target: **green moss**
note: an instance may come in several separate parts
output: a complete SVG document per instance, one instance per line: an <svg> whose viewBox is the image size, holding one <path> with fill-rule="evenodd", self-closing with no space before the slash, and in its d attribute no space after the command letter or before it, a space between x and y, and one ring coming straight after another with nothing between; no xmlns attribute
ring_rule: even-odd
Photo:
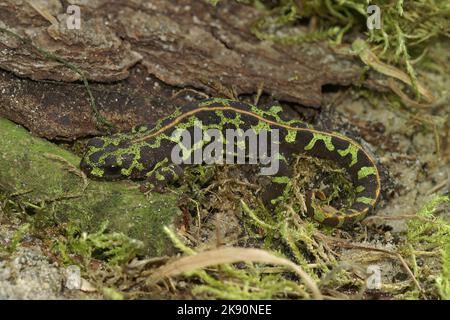
<svg viewBox="0 0 450 320"><path fill-rule="evenodd" d="M97 232L105 221L110 221L109 228L112 232L123 233L130 237L144 242L146 253L152 255L164 254L167 247L167 242L162 233L162 225L172 225L179 212L176 195L170 194L156 194L144 195L135 185L130 188L130 182L103 182L91 180L87 181L77 174L80 158L50 142L33 136L23 128L4 119L0 119L0 155L0 183L2 191L7 195L14 194L13 200L23 208L31 208L35 214L28 221L36 230L65 223L69 221L79 224L81 229L87 232Z"/></svg>
<svg viewBox="0 0 450 320"><path fill-rule="evenodd" d="M415 252L420 251L431 252L437 252L441 256L439 269L437 271L438 275L430 278L434 280L434 286L436 293L429 289L429 295L439 295L441 299L450 299L450 264L449 260L450 252L450 225L449 221L442 217L436 216L438 209L442 207L446 208L450 208L450 198L447 196L437 195L427 202L417 214L417 219L413 219L408 222L407 241L407 252L411 255L411 259L413 264L416 277L421 277L423 273L428 274L430 270L424 271L425 267L419 267L416 261L416 256ZM424 281L430 281L429 277Z"/></svg>
<svg viewBox="0 0 450 320"><path fill-rule="evenodd" d="M66 238L57 241L54 248L60 254L65 263L72 264L77 262L71 258L75 255L81 257L86 267L94 258L104 260L110 264L114 265L131 261L143 248L143 243L128 237L123 233L107 231L108 222L104 222L99 231L92 233L83 232L78 225L71 223L66 227Z"/></svg>
<svg viewBox="0 0 450 320"><path fill-rule="evenodd" d="M123 294L115 289L116 288L104 287L102 290L103 294L106 299L113 300L123 300L124 298Z"/></svg>
<svg viewBox="0 0 450 320"><path fill-rule="evenodd" d="M436 278L436 284L440 297L444 300L450 300L450 244L447 244L442 250L441 252L442 256L442 271L440 275Z"/></svg>
<svg viewBox="0 0 450 320"><path fill-rule="evenodd" d="M305 298L309 297L303 285L294 280L286 279L281 273L267 274L267 268L262 267L257 264L248 263L245 268L240 268L227 264L217 267L217 272L221 273L219 278L203 270L196 270L189 273L188 277L195 277L200 279L201 283L193 286L192 294L197 297L220 299L277 299L295 296ZM166 232L174 245L185 254L193 256L196 252L184 244L172 230L166 228Z"/></svg>
<svg viewBox="0 0 450 320"><path fill-rule="evenodd" d="M283 184L287 184L289 183L291 179L289 177L285 176L280 176L272 178L272 182L274 183Z"/></svg>
<svg viewBox="0 0 450 320"><path fill-rule="evenodd" d="M15 252L18 246L25 235L29 232L30 228L30 224L29 223L25 223L18 227L18 228L14 233L11 240L10 241L6 246L1 246L0 244L0 253L4 252L5 253L11 254Z"/></svg>

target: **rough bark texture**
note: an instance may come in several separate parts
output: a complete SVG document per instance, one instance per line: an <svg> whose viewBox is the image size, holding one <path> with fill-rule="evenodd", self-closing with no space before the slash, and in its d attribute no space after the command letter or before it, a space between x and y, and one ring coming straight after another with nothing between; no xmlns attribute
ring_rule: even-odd
<svg viewBox="0 0 450 320"><path fill-rule="evenodd" d="M106 83L93 85L101 113L123 130L139 122L152 122L171 111L169 98L179 87L190 87L216 94L204 82L212 81L228 88L234 88L238 94L254 93L263 82L265 92L277 99L313 107L321 105L322 86L331 84L344 85L359 83L362 70L357 58L340 54L323 43L311 43L300 46L281 46L257 40L250 32L250 26L260 13L253 8L230 1L222 1L217 8L203 1L194 0L110 1L34 1L34 8L27 1L7 0L0 3L0 26L16 33L27 39L34 45L56 54L81 69L90 80ZM49 138L73 139L82 136L99 134L83 88L78 84L63 85L19 80L7 73L1 73L0 81L3 88L0 115L22 124L37 134ZM70 82L81 78L77 73L61 64L43 56L28 43L23 43L10 35L0 32L0 68L20 76L38 80L53 80ZM80 5L81 11L81 30L68 30L66 24L68 16L65 12L68 3ZM111 83L129 77L125 82Z"/></svg>
<svg viewBox="0 0 450 320"><path fill-rule="evenodd" d="M50 139L68 140L101 133L98 129L88 99L86 91L82 84L74 83L37 82L18 78L10 73L0 70L0 115L26 127L36 135ZM160 118L171 112L176 101L169 101L173 91L156 79L149 77L142 68L134 68L129 79L113 84L91 84L91 90L101 113L120 130L128 130L134 125L140 123L154 123Z"/></svg>

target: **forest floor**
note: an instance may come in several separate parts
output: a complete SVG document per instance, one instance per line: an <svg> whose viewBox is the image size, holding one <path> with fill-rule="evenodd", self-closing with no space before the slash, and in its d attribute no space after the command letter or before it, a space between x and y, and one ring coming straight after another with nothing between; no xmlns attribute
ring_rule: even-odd
<svg viewBox="0 0 450 320"><path fill-rule="evenodd" d="M52 216L57 214L51 206L40 206L23 201L21 193L7 192L0 182L0 299L181 299L305 299L321 297L328 299L450 299L450 104L449 100L450 76L448 68L448 42L441 42L438 50L445 53L436 63L443 67L436 72L418 66L418 78L436 97L434 104L419 103L401 94L376 89L381 82L360 86L356 82L359 69L342 57L340 68L324 72L339 85L329 85L325 82L312 86L311 93L301 82L289 88L279 84L284 74L271 74L261 97L248 92L247 84L255 90L257 84L243 68L238 84L238 95L231 84L234 77L224 78L225 83L215 80L216 87L208 91L209 96L236 96L246 102L258 100L261 106L274 100L279 101L287 113L321 127L354 137L375 155L383 175L382 199L373 215L351 229L333 229L322 226L301 214L295 204L304 200L305 187L325 177L333 177L334 181L345 181L345 175L330 164L299 156L291 196L274 215L265 210L253 191L258 188L258 181L246 178L239 166L197 167L190 170L181 186L170 190L178 202L167 202L167 207L180 207L180 222L163 229L170 252L151 256L138 253L141 243L122 233L104 226L88 231L70 222L39 225L37 216ZM145 14L130 8L113 13L130 29L122 30L139 50L143 62L132 67L138 55L127 47L121 55L131 68L128 80L114 79L108 86L92 80L92 88L105 117L116 121L120 129L126 129L132 123L151 118L155 120L170 111L153 105L165 105L165 98L181 93L177 104L193 100L202 89L203 68L191 68L203 49L185 54L194 60L187 64L185 74L165 74L170 66L156 68L151 59L158 46L147 46L148 38L137 36L148 30L127 23ZM25 80L3 70L0 81L12 85L2 92L2 116L21 124L35 134L78 156L82 155L87 136L99 134L95 124L85 120L91 111L80 83L61 86L58 99L42 99L44 95L58 94L52 83ZM273 62L280 52L291 58L292 47L275 52L270 46L256 44L240 47L236 42L249 38L236 26L230 30L214 30L212 39L198 27L190 45L198 43L197 34L212 41L209 49L226 58L225 54L215 52L220 43L230 41L224 48L238 51L244 48L249 55L264 51L265 63ZM244 261L235 261L242 253L239 249L258 248ZM54 68L65 81L74 80L51 61L49 69ZM218 265L202 265L205 252L211 261L223 261ZM128 96L144 97L149 91L152 98L129 102ZM324 61L333 56L323 48L317 47ZM165 277L176 261L180 261L178 272ZM347 192L349 181L338 184L338 192ZM178 13L169 3L160 2L164 9ZM110 73L121 78L129 69ZM103 70L90 70L94 76L101 78ZM319 98L320 108L306 107L305 103L315 104ZM181 28L157 15L180 33ZM221 72L227 68L225 63L214 65ZM225 253L221 249L231 246L237 250ZM178 21L190 25L184 14ZM73 99L77 102L71 106L63 104ZM39 112L33 113L35 104L40 106ZM179 58L168 57L174 65ZM254 19L254 9L246 9ZM129 182L133 189L139 188L138 184ZM74 92L77 97L65 98ZM47 109L47 118L40 115ZM184 84L190 89L183 93ZM180 256L192 258L181 261Z"/></svg>

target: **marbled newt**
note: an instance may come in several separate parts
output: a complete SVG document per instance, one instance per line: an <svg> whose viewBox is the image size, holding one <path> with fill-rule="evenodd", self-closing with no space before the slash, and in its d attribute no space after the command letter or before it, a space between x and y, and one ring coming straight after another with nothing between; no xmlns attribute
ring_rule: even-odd
<svg viewBox="0 0 450 320"><path fill-rule="evenodd" d="M306 201L307 214L325 225L339 227L361 220L374 208L380 196L380 175L375 161L371 155L353 140L338 133L318 130L299 120L283 120L281 115L282 107L273 105L267 112L253 105L226 99L214 98L186 105L150 127L143 125L135 127L132 132L92 138L88 143L87 151L80 165L82 169L89 177L106 180L131 179L135 180L146 179L155 184L167 184L177 179L182 173L181 166L171 163L171 153L175 145L180 142L180 135L173 134L175 130L185 129L190 131L201 122L204 128L214 128L224 132L228 129L254 130L257 134L262 130L278 129L280 167L277 174L271 178L272 182L263 195L263 200L270 205L273 200L281 196L289 184L294 155L302 154L332 161L346 170L350 177L356 194L355 199L350 208L336 209L319 205L315 192L308 192ZM206 141L202 144L194 144L188 152L194 152L196 148L205 147Z"/></svg>

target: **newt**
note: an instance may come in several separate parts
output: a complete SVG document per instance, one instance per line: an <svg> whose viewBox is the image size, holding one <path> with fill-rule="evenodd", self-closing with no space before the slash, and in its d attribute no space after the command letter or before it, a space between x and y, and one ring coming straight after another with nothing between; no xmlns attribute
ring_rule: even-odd
<svg viewBox="0 0 450 320"><path fill-rule="evenodd" d="M114 134L110 136L96 137L89 140L86 152L79 167L91 178L110 181L122 179L147 180L155 186L163 186L178 180L186 164L172 162L174 147L180 144L182 137L179 130L186 130L195 135L194 130L202 123L202 129L214 129L224 134L230 130L252 131L256 133L277 131L278 137L276 158L281 161L278 171L271 178L271 184L265 189L262 199L270 207L274 200L280 197L289 185L293 161L296 155L302 154L331 161L347 171L355 191L355 199L349 208L336 208L320 205L316 192L308 192L306 202L307 214L322 224L335 227L351 225L367 216L375 208L380 196L381 185L379 171L373 156L354 140L335 132L316 129L310 125L299 120L286 120L281 117L282 106L274 105L268 110L263 110L253 105L228 99L214 98L188 104L152 125L141 125L134 127L131 132ZM192 155L200 148L204 148L212 141L210 137L181 150L186 154Z"/></svg>

